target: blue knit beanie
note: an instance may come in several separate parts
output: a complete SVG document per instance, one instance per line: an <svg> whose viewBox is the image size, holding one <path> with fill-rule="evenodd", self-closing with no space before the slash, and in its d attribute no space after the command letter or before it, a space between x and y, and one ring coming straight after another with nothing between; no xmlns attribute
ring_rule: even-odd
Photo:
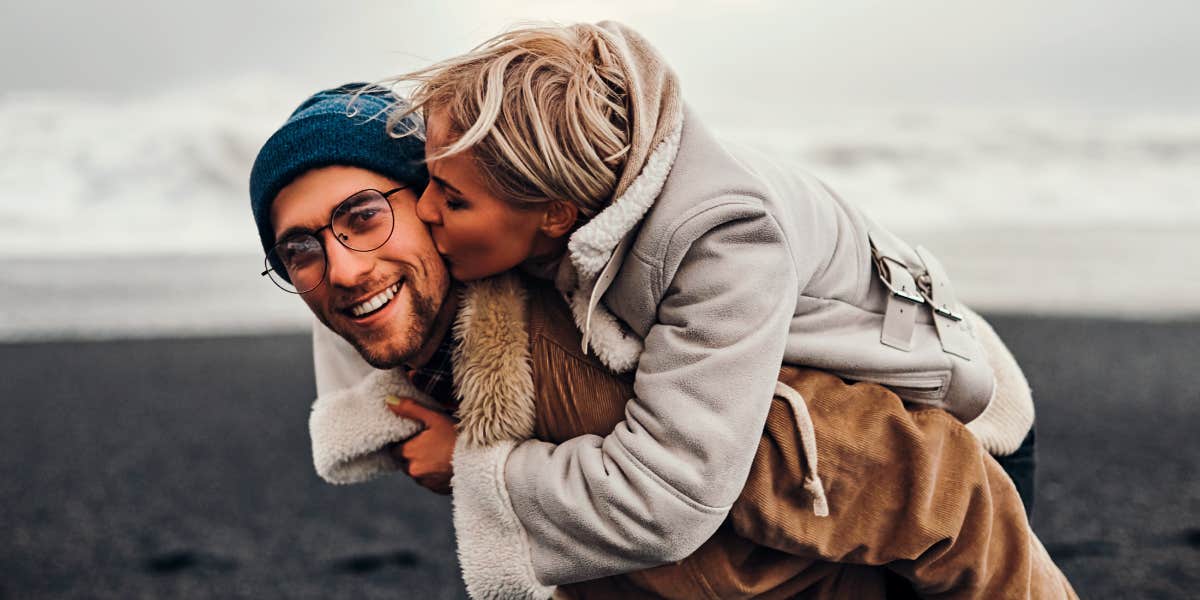
<svg viewBox="0 0 1200 600"><path fill-rule="evenodd" d="M419 193L425 188L428 177L424 162L424 143L417 135L393 137L420 128L419 121L410 115L389 129L387 122L390 113L408 107L404 101L387 89L363 83L352 83L320 92L306 100L295 110L283 126L268 139L257 155L250 177L250 201L264 253L276 242L270 216L270 208L278 192L306 171L326 166L339 165L361 167L410 185Z"/></svg>

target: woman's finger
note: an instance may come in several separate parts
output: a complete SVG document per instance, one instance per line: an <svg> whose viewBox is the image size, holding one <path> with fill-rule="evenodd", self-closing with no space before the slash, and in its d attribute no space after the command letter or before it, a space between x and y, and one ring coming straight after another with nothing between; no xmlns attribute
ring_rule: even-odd
<svg viewBox="0 0 1200 600"><path fill-rule="evenodd" d="M388 449L389 454L395 462L400 470L407 474L409 470L409 461L404 452L404 443L398 443L390 446Z"/></svg>
<svg viewBox="0 0 1200 600"><path fill-rule="evenodd" d="M402 416L407 419L411 419L426 427L432 422L445 416L435 411L422 406L412 398L402 398L390 395L384 399L388 404L388 409L397 416Z"/></svg>
<svg viewBox="0 0 1200 600"><path fill-rule="evenodd" d="M388 408L395 415L413 420L419 423L423 429L427 427L431 411L409 398L400 398L392 395L388 395L385 400Z"/></svg>
<svg viewBox="0 0 1200 600"><path fill-rule="evenodd" d="M419 422L427 428L434 427L453 426L455 420L449 415L422 404L410 398L400 398L389 395L386 399L388 408L398 416L412 419Z"/></svg>

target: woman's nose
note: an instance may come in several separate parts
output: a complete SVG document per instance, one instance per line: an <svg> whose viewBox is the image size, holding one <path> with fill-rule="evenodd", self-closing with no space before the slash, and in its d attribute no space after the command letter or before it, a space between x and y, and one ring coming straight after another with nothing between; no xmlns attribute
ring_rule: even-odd
<svg viewBox="0 0 1200 600"><path fill-rule="evenodd" d="M421 221L429 225L441 225L440 209L438 209L438 200L435 196L435 193L431 191L433 184L429 185L418 199L416 207L416 214Z"/></svg>

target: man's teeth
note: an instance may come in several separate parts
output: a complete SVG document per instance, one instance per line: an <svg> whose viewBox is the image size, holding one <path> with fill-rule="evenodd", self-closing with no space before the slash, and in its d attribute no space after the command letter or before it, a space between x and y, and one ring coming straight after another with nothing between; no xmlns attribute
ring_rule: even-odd
<svg viewBox="0 0 1200 600"><path fill-rule="evenodd" d="M362 303L351 308L350 311L355 317L359 317L377 310L388 303L400 289L401 283L397 282L382 292Z"/></svg>

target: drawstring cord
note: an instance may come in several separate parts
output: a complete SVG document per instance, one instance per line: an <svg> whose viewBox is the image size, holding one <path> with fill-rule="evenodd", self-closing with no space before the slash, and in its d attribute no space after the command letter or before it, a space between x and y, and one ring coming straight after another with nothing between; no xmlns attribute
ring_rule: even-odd
<svg viewBox="0 0 1200 600"><path fill-rule="evenodd" d="M803 454L808 466L808 471L804 479L804 487L813 497L813 510L815 515L819 517L825 517L829 515L829 509L827 497L817 469L817 450L814 426L806 404L802 396L792 388L777 381L775 395L783 398L788 401L792 408L799 432Z"/></svg>

